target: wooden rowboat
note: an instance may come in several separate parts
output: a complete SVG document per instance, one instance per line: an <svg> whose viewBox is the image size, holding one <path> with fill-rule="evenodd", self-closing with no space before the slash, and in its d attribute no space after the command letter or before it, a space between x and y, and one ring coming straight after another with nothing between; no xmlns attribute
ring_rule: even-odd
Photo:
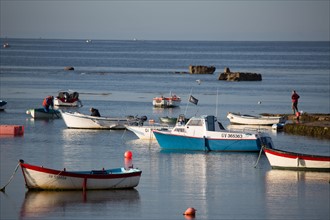
<svg viewBox="0 0 330 220"><path fill-rule="evenodd" d="M235 124L252 125L265 125L270 126L274 124L283 123L286 121L284 117L278 116L260 116L244 115L237 113L233 113L229 112L227 115L227 117L230 121L231 124Z"/></svg>
<svg viewBox="0 0 330 220"><path fill-rule="evenodd" d="M317 171L330 172L330 157L328 156L314 155L297 153L275 149L272 149L265 147L263 149L269 161L272 168L277 169L300 170Z"/></svg>
<svg viewBox="0 0 330 220"><path fill-rule="evenodd" d="M142 171L138 169L132 168L125 169L124 167L120 168L95 170L85 171L68 171L64 168L63 170L58 170L42 167L44 166L37 166L25 163L23 160L20 160L20 164L26 185L29 190L95 190L116 189L120 189L133 188L137 186L139 182Z"/></svg>

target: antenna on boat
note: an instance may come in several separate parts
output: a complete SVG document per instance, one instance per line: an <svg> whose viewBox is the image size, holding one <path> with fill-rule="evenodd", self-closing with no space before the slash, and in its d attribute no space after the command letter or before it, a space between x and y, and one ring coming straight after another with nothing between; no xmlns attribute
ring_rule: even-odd
<svg viewBox="0 0 330 220"><path fill-rule="evenodd" d="M218 89L217 87L217 91L216 102L216 109L215 116L218 117Z"/></svg>
<svg viewBox="0 0 330 220"><path fill-rule="evenodd" d="M188 105L189 105L189 100L188 101L186 106L186 109L184 115L186 115L187 114ZM189 97L192 95L192 90L194 89L192 87L190 92ZM188 98L189 99L189 98Z"/></svg>

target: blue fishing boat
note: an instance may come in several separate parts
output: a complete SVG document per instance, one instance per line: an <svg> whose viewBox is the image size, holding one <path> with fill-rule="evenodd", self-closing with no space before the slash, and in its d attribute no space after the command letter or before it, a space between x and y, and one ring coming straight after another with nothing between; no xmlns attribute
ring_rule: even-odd
<svg viewBox="0 0 330 220"><path fill-rule="evenodd" d="M166 131L160 130L154 130L153 132L159 144L162 149L181 150L191 150L214 151L239 151L252 152L261 150L262 144L272 149L272 142L271 138L267 133L259 132L249 132L229 131L224 128L220 122L218 122L216 117L211 115L206 115L199 117L193 117L185 124L178 124L171 130Z"/></svg>

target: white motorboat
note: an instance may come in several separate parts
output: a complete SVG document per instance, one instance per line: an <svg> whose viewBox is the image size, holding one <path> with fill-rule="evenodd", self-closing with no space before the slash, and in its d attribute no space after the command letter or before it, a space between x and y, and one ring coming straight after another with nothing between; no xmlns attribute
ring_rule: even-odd
<svg viewBox="0 0 330 220"><path fill-rule="evenodd" d="M82 103L80 99L79 98L79 93L75 91L67 90L69 91L61 91L59 92L57 97L54 98L54 104L55 106L72 107L77 107L82 106Z"/></svg>
<svg viewBox="0 0 330 220"><path fill-rule="evenodd" d="M163 108L167 108L178 107L179 106L181 102L181 98L180 97L175 95L176 94L170 94L170 96L168 97L162 96L158 97L154 97L153 100L153 106L156 107Z"/></svg>
<svg viewBox="0 0 330 220"><path fill-rule="evenodd" d="M144 125L130 125L126 126L127 130L129 130L133 132L139 139L146 140L154 140L156 139L153 133L153 130L158 130L167 131L172 129L174 127L171 127L165 124L153 123L154 124Z"/></svg>
<svg viewBox="0 0 330 220"><path fill-rule="evenodd" d="M66 112L60 111L63 119L65 123L68 128L85 129L126 129L126 125L128 125L142 123L141 121L142 117L138 118L133 116L121 117L97 117L84 114L77 112Z"/></svg>

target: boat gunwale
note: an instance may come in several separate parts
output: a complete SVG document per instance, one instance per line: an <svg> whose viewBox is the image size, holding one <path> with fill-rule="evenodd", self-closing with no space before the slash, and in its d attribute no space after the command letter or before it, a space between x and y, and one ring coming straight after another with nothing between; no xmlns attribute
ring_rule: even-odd
<svg viewBox="0 0 330 220"><path fill-rule="evenodd" d="M268 153L275 156L287 158L296 159L300 159L314 161L330 161L330 156L316 155L299 153L287 151L275 149L272 149L265 147L264 148L265 153Z"/></svg>
<svg viewBox="0 0 330 220"><path fill-rule="evenodd" d="M154 129L153 131L154 133L158 133L164 135L174 136L179 137L191 138L198 139L217 140L249 140L255 141L259 139L261 138L256 136L255 135L255 139L243 138L214 138L206 136L200 137L193 136L177 133L179 134L174 134L170 132L172 131L166 131L158 130ZM227 133L241 134L240 132L224 132ZM245 133L243 134L254 135L250 133L249 133Z"/></svg>
<svg viewBox="0 0 330 220"><path fill-rule="evenodd" d="M117 121L115 122L122 121L126 121L124 122L131 121L127 118L121 118L109 117L105 117L101 116L101 117L87 115L76 112L62 112L61 110L61 114L65 114L69 116L80 118L93 120L108 121Z"/></svg>
<svg viewBox="0 0 330 220"><path fill-rule="evenodd" d="M103 170L79 171L75 171L57 170L49 168L46 168L42 166L38 166L25 163L20 163L20 165L22 169L23 174L25 175L25 170L23 169L31 170L43 173L56 175L60 176L71 177L79 178L94 179L113 179L130 177L137 176L141 176L142 172L141 170L137 169L130 169L126 171L128 172L114 173L94 174L92 174L93 171L104 171ZM110 169L104 170L105 173L106 172L111 172L111 170L120 169L122 168L116 168L114 169Z"/></svg>

